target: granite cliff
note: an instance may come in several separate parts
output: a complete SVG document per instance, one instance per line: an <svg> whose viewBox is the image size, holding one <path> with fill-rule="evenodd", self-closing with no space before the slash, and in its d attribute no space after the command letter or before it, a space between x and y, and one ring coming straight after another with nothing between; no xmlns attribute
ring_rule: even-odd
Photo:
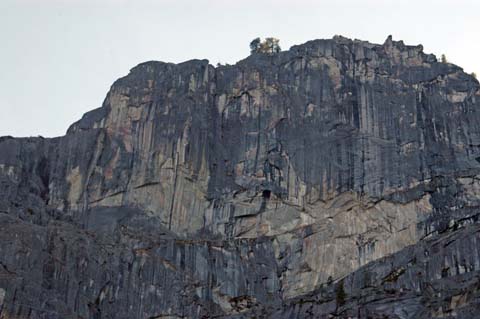
<svg viewBox="0 0 480 319"><path fill-rule="evenodd" d="M424 53L422 45L409 46L390 37L381 45L336 36L332 39L310 41L274 55L254 54L234 65L213 67L206 59L179 63L143 62L113 84L101 107L87 113L69 128L65 136L54 138L0 138L0 318L349 318L475 318L480 307L480 84L456 65L439 62L434 55Z"/></svg>

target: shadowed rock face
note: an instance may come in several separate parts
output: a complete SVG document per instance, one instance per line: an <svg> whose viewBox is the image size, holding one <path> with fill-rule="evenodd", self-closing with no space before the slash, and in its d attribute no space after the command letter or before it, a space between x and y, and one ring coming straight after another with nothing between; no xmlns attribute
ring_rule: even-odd
<svg viewBox="0 0 480 319"><path fill-rule="evenodd" d="M336 37L330 40L314 40L274 55L254 54L232 66L212 67L205 59L176 64L147 61L113 84L101 108L88 112L59 139L0 137L0 318L125 318L284 317L420 318L451 317L473 318L480 305L480 253L478 221L480 193L480 84L456 65L439 63L434 56L423 53L423 46L407 46L390 38L382 45Z"/></svg>

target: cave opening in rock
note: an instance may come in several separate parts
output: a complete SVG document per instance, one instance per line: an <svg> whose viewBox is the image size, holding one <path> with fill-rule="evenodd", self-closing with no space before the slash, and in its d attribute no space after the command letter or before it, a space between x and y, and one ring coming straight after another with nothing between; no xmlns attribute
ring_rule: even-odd
<svg viewBox="0 0 480 319"><path fill-rule="evenodd" d="M263 198L266 199L270 199L271 193L271 191L269 190L263 190L262 195Z"/></svg>

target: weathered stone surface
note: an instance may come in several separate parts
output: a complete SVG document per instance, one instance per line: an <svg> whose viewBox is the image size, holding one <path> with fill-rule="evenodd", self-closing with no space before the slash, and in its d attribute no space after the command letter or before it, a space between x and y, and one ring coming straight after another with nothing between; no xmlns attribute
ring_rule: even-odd
<svg viewBox="0 0 480 319"><path fill-rule="evenodd" d="M473 319L478 303L479 248L476 237L480 191L480 84L456 65L437 62L435 56L423 53L423 46L408 46L388 38L383 45L337 37L330 40L314 40L274 55L254 54L232 66L212 67L205 59L176 64L147 61L113 84L101 108L88 112L59 139L0 137L0 300L1 318L188 318L221 316L244 317L303 317L420 318L459 316Z"/></svg>
<svg viewBox="0 0 480 319"><path fill-rule="evenodd" d="M477 318L480 307L480 291L479 280L480 250L478 246L480 227L477 223L455 231L450 230L438 237L420 242L384 259L375 261L347 276L337 283L325 286L312 293L288 301L286 306L270 315L275 318L327 318L331 317L352 318ZM340 290L344 291L344 298L340 298Z"/></svg>

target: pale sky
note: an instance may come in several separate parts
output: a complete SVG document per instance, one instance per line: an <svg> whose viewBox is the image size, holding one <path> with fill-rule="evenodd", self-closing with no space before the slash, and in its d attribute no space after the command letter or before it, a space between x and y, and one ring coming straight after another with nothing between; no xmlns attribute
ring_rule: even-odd
<svg viewBox="0 0 480 319"><path fill-rule="evenodd" d="M440 55L445 53L449 61L463 67L465 71L480 74L480 0L296 0L95 0L0 0L0 135L53 137L63 135L70 124L80 118L83 113L100 106L111 84L140 62L155 60L176 63L195 58L206 58L214 65L218 62L233 64L249 54L249 42L254 38L272 36L279 38L282 49L314 39L330 38L336 34L382 44L390 33L395 40L401 40L410 45L423 44L425 52Z"/></svg>

